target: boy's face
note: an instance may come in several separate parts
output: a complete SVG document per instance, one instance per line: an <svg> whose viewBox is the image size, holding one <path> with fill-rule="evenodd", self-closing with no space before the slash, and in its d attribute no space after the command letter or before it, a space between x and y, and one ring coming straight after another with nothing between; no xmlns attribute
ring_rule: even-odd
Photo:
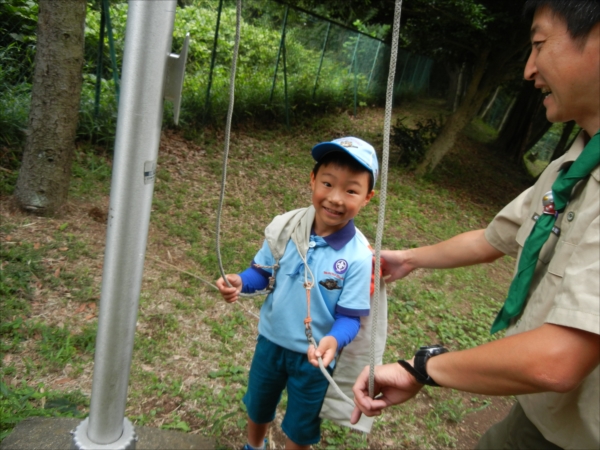
<svg viewBox="0 0 600 450"><path fill-rule="evenodd" d="M531 31L532 51L524 71L525 79L534 81L536 88L541 89L545 96L544 101L547 117L550 122L563 122L574 120L590 134L594 134L599 127L600 93L600 27L598 23L592 30L586 41L582 43L575 39L568 33L566 21L558 16L548 7L542 7L535 12Z"/></svg>
<svg viewBox="0 0 600 450"><path fill-rule="evenodd" d="M346 168L342 168L335 164L327 164L320 167L316 176L311 171L311 179L312 201L316 211L314 227L315 233L320 236L327 236L343 228L348 222L357 215L361 208L365 206L374 195L374 191L369 191L370 174L366 171L354 172Z"/></svg>

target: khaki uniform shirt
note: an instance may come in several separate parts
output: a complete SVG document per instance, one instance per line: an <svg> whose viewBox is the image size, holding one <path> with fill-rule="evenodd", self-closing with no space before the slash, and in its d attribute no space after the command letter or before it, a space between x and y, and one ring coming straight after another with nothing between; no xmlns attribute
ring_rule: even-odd
<svg viewBox="0 0 600 450"><path fill-rule="evenodd" d="M563 213L555 220L560 233L553 233L542 248L523 313L513 321L507 332L507 336L534 329L546 323L575 328L600 335L600 166L596 166L589 177L581 181L574 188L570 200ZM567 393L541 393L517 396L528 417L548 440L561 447L575 449L600 448L600 373L598 365L577 388ZM564 156L550 164L534 185L516 198L497 215L486 230L485 236L491 245L506 254L519 257L524 243L535 223L534 216L543 214L542 196L550 190L562 167L573 162L582 152L585 142L583 132Z"/></svg>

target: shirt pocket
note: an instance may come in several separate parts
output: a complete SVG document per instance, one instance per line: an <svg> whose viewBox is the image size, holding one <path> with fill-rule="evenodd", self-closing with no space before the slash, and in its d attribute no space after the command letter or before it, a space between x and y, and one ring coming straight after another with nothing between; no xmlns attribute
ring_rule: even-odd
<svg viewBox="0 0 600 450"><path fill-rule="evenodd" d="M333 314L335 311L335 307L339 300L342 290L343 285L341 281L331 278L319 280L318 286L322 297L326 304L329 311Z"/></svg>
<svg viewBox="0 0 600 450"><path fill-rule="evenodd" d="M538 259L545 264L548 264L553 258L555 248L558 242L559 238L552 230L548 238L542 247L538 256ZM537 221L531 218L527 223L522 226L517 233L516 240L522 249L533 228Z"/></svg>
<svg viewBox="0 0 600 450"><path fill-rule="evenodd" d="M563 277L565 272L566 267L570 260L573 253L577 247L577 245L567 242L562 242L559 249L555 252L554 256L550 262L548 269L548 272L554 275L559 277Z"/></svg>

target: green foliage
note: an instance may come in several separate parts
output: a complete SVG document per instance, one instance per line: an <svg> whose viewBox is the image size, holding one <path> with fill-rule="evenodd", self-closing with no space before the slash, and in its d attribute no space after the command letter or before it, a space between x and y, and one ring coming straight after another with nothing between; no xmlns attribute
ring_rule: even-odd
<svg viewBox="0 0 600 450"><path fill-rule="evenodd" d="M2 276L0 282L0 317L3 325L14 320L16 316L29 310L28 300L32 294L32 281L41 278L44 272L40 262L41 256L41 252L35 249L31 243L4 242L0 247L0 259L3 263L2 270Z"/></svg>
<svg viewBox="0 0 600 450"><path fill-rule="evenodd" d="M36 388L29 386L24 382L16 386L9 386L4 381L0 381L0 409L2 413L2 419L0 423L0 442L6 437L19 422L29 417L39 416L50 417L72 417L83 418L80 408L88 404L87 399L78 391L66 395L58 392L45 392L41 382Z"/></svg>
<svg viewBox="0 0 600 450"><path fill-rule="evenodd" d="M364 449L369 448L365 433L358 432L347 427L340 426L328 420L323 420L321 427L324 436L318 447L327 450L333 450L341 448L350 449Z"/></svg>
<svg viewBox="0 0 600 450"><path fill-rule="evenodd" d="M12 48L18 65L11 67L10 73L10 77L7 81L11 84L17 84L25 82L31 82L33 71L33 56L35 52L36 36L37 16L39 7L36 1L32 0L12 0L8 2L3 1L0 5L0 48L3 52L7 49ZM6 64L5 58L0 55L0 68Z"/></svg>
<svg viewBox="0 0 600 450"><path fill-rule="evenodd" d="M396 124L392 128L392 137L393 141L400 149L400 155L398 161L401 167L415 168L423 159L428 148L437 137L441 130L442 126L442 119L429 118L422 121L417 121L414 128L409 128L405 123L407 117L397 118Z"/></svg>
<svg viewBox="0 0 600 450"><path fill-rule="evenodd" d="M112 171L111 162L107 155L100 154L91 147L87 146L82 146L82 148L76 152L72 169L72 178L70 188L72 194L79 196L84 196L104 194L108 194Z"/></svg>
<svg viewBox="0 0 600 450"><path fill-rule="evenodd" d="M24 134L23 132L27 125L28 118L31 86L28 82L15 83L14 81L20 77L21 57L18 46L13 43L4 48L0 48L0 145L13 146L18 147L24 139ZM4 154L1 162L9 167L14 167L14 161L10 161ZM5 157L9 161L4 161Z"/></svg>

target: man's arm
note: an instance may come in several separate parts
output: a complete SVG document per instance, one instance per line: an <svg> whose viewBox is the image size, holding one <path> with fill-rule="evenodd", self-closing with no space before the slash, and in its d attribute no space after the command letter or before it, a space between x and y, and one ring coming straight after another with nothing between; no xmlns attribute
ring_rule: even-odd
<svg viewBox="0 0 600 450"><path fill-rule="evenodd" d="M449 239L433 245L405 250L386 250L381 252L382 262L382 272L388 283L404 277L417 268L453 268L467 266L482 263L493 262L504 254L491 245L485 237L485 230L481 229L460 234Z"/></svg>
<svg viewBox="0 0 600 450"><path fill-rule="evenodd" d="M491 395L514 395L549 391L554 392L567 392L575 388L600 363L600 336L578 329L550 324L545 324L536 329L508 337L468 350L443 354L430 359L427 365L428 374L440 385L469 392Z"/></svg>
<svg viewBox="0 0 600 450"><path fill-rule="evenodd" d="M545 324L537 329L515 335L464 351L444 353L428 360L427 372L439 385L469 392L487 395L512 395L542 392L567 392L577 387L581 382L600 362L600 336L577 329L549 324ZM368 398L368 368L362 372L354 386L356 407L351 420L358 420L361 412L369 416L379 415L384 408L401 403L413 397L421 387L398 363L377 366L375 373L376 394L383 393L379 399Z"/></svg>

